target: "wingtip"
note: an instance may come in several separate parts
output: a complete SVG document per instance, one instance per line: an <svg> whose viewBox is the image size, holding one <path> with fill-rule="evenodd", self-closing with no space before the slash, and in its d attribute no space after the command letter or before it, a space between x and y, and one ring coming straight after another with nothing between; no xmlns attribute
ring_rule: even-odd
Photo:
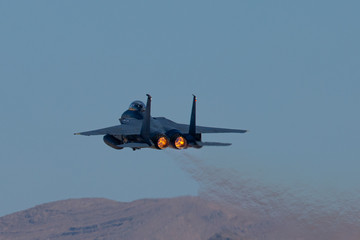
<svg viewBox="0 0 360 240"><path fill-rule="evenodd" d="M82 135L79 133L74 133L74 135Z"/></svg>

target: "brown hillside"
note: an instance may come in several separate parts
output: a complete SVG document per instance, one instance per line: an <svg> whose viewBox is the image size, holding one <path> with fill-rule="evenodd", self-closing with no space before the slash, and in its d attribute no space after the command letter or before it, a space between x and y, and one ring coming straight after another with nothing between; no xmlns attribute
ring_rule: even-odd
<svg viewBox="0 0 360 240"><path fill-rule="evenodd" d="M33 240L51 239L66 240L71 239L84 240L94 239L98 240L119 239L125 240L146 239L168 240L185 239L189 240L196 239L224 240L243 239L254 239L248 236L254 236L255 228L257 233L264 232L265 227L261 224L254 225L254 221L248 216L242 215L218 204L196 197L181 197L169 199L147 199L126 203L103 199L73 199L54 202L37 206L30 209L5 216L0 218L0 240Z"/></svg>

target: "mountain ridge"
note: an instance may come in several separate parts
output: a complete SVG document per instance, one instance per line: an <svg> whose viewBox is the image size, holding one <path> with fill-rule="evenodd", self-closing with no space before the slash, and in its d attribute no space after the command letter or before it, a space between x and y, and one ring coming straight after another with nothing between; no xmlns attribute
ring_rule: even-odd
<svg viewBox="0 0 360 240"><path fill-rule="evenodd" d="M266 223L258 223L250 214L240 213L234 209L209 200L193 196L185 196L176 198L154 199L142 199L131 202L119 202L103 198L86 198L62 200L38 205L32 208L0 217L0 239L4 240L55 239L59 240L78 239L95 239L100 240L125 239L175 239L198 239L221 240L254 239L249 237L256 232L264 232L266 228Z"/></svg>

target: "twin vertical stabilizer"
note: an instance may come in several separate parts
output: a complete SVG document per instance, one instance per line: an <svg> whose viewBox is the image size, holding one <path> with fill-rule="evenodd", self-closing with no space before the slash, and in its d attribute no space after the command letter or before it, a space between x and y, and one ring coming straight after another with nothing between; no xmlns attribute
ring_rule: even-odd
<svg viewBox="0 0 360 240"><path fill-rule="evenodd" d="M193 95L193 101L191 114L189 130L189 135L190 135L195 138L196 134L196 102L197 100L195 95Z"/></svg>
<svg viewBox="0 0 360 240"><path fill-rule="evenodd" d="M147 95L147 102L145 111L141 130L140 134L141 136L147 144L151 145L149 146L153 145L150 139L150 130L151 106L151 101L152 97L148 94Z"/></svg>

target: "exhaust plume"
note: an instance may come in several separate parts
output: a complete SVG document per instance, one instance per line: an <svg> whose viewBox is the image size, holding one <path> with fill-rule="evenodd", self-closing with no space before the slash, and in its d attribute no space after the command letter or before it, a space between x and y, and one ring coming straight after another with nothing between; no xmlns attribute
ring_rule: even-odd
<svg viewBox="0 0 360 240"><path fill-rule="evenodd" d="M346 192L330 192L326 194L319 194L308 188L299 186L277 186L273 184L262 182L256 179L256 176L248 176L236 170L223 168L207 164L206 160L191 155L185 152L169 153L181 168L191 176L199 185L199 196L207 199L211 199L235 209L239 212L240 217L244 217L244 213L254 216L260 224L267 226L265 232L259 230L259 234L254 233L250 238L261 239L352 239L356 240L360 239L360 195L359 191L350 193Z"/></svg>

